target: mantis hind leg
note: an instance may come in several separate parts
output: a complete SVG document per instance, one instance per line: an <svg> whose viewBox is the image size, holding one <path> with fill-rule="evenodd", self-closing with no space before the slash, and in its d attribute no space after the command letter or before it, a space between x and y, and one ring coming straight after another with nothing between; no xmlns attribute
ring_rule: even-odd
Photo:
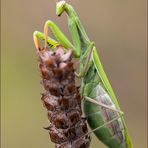
<svg viewBox="0 0 148 148"><path fill-rule="evenodd" d="M113 111L117 112L122 115L124 114L121 110L113 108L107 105L97 101L91 98L86 96L85 98L84 96L85 99L91 103L92 103L105 108L108 109L109 109Z"/></svg>

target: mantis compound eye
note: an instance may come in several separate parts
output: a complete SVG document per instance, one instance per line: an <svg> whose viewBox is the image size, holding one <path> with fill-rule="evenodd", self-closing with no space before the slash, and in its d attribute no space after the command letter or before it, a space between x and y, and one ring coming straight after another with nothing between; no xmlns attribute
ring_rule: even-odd
<svg viewBox="0 0 148 148"><path fill-rule="evenodd" d="M63 12L64 11L64 7L66 3L64 0L63 0L59 2L58 2L56 6L56 15L60 16Z"/></svg>

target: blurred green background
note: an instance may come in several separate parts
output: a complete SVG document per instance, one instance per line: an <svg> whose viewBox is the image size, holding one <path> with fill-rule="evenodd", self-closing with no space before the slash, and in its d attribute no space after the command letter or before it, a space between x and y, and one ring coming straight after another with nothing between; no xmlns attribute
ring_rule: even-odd
<svg viewBox="0 0 148 148"><path fill-rule="evenodd" d="M43 108L40 100L42 89L40 82L36 52L32 37L33 30L43 30L44 22L49 19L50 19L57 23L64 32L70 38L67 26L66 14L59 18L55 14L55 0L2 0L1 29L2 36L1 41L2 45L1 58L1 83L2 81L1 94L2 99L1 102L1 148L50 148L54 147L50 140L47 132L41 128L48 125L45 108ZM147 133L146 122L147 116L146 112L147 106L146 95L147 89L146 80L147 59L146 55L147 37L146 33L147 21L146 17L147 1L145 0L69 0L78 13L84 25L91 40L95 41L97 47L106 72L119 100L122 109L125 113L126 122L133 142L134 148L146 148ZM105 148L92 134L91 148Z"/></svg>

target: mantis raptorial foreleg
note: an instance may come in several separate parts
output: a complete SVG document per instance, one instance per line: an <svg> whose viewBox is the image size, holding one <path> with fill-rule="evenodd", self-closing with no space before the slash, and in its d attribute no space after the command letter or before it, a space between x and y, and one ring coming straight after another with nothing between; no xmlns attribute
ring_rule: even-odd
<svg viewBox="0 0 148 148"><path fill-rule="evenodd" d="M68 39L63 33L57 26L55 23L50 20L46 21L46 22L44 26L45 43L45 48L46 46L48 35L48 26L51 30L51 31L57 40L59 44L66 48L66 49L71 48L73 49L73 52L75 57L79 57L80 56L78 50L81 50L76 48L75 47Z"/></svg>
<svg viewBox="0 0 148 148"><path fill-rule="evenodd" d="M54 48L58 45L62 45L65 49L71 48L73 49L74 57L78 57L79 55L78 50L81 50L74 47L76 46L73 46L72 44L68 39L58 27L55 23L50 20L49 20L47 21L46 22L44 26L44 34L40 32L36 31L34 32L33 36L36 48L39 49L40 47L38 40L38 38L42 40L45 40L45 47L43 48L46 48L47 44L50 48ZM48 26L51 30L51 31L55 37L55 39L58 41L56 41L53 39L49 37L48 36Z"/></svg>
<svg viewBox="0 0 148 148"><path fill-rule="evenodd" d="M50 20L49 20L45 22L44 29L45 41L45 45L47 40L48 34L48 26L51 30L51 31L59 43L63 45L64 47L69 48L69 47L74 48L73 46L68 39L57 26L55 23Z"/></svg>
<svg viewBox="0 0 148 148"><path fill-rule="evenodd" d="M33 37L35 45L38 50L41 49L39 43L38 39L45 40L44 34L42 32L36 31L33 33ZM46 39L46 41L49 47L54 49L55 47L59 45L59 43L53 39L49 37Z"/></svg>
<svg viewBox="0 0 148 148"><path fill-rule="evenodd" d="M50 20L49 20L45 23L44 28L44 34L40 32L36 31L34 32L33 36L36 48L38 48L39 50L40 46L38 40L38 38L42 40L45 40L45 49L47 45L51 48L55 48L58 45L62 45L65 49L72 48L73 50L74 56L77 57L79 56L78 50L81 50L74 47L76 46L73 46L72 44L68 39L58 27L55 23ZM56 41L53 39L48 37L48 27L50 27L51 31L55 37L55 39L58 41Z"/></svg>

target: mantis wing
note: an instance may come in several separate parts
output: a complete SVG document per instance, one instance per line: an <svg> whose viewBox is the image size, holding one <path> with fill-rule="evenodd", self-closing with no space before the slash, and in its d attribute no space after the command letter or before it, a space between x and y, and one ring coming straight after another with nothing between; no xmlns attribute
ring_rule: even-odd
<svg viewBox="0 0 148 148"><path fill-rule="evenodd" d="M105 72L104 71L103 67L100 60L99 56L98 56L96 48L94 46L92 55L93 61L95 66L99 76L100 76L101 79L103 84L104 84L104 86L107 91L109 95L112 99L112 100L115 104L118 109L120 108L119 105L119 104L116 97L110 84Z"/></svg>
<svg viewBox="0 0 148 148"><path fill-rule="evenodd" d="M120 109L119 104L115 95L111 86L105 73L99 57L97 53L97 51L95 47L94 47L92 55L93 61L99 76L100 76L101 79L103 84L104 84L104 87L107 91L110 97L115 104L115 106L119 109ZM125 127L125 134L126 142L128 146L128 148L132 148L132 144L129 137L127 128L124 120L122 116L121 118Z"/></svg>

